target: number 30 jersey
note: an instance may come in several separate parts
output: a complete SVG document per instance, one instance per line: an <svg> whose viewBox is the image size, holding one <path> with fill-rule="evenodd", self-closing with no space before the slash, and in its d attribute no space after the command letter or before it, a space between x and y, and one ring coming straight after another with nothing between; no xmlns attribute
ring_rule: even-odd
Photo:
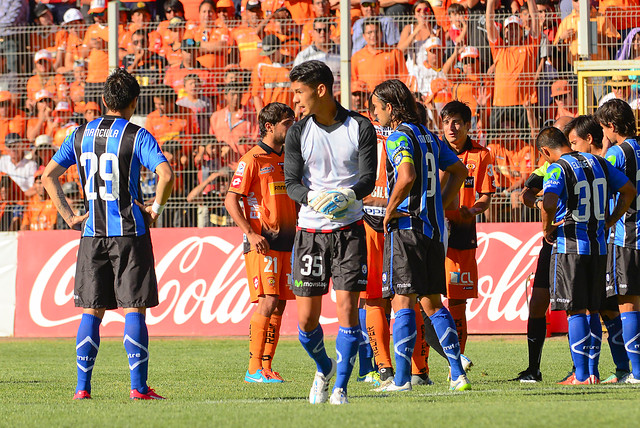
<svg viewBox="0 0 640 428"><path fill-rule="evenodd" d="M148 232L141 210L133 201L137 200L143 204L140 182L141 165L153 172L159 164L167 161L154 137L146 130L122 118L114 116L103 116L79 127L65 139L61 147L53 157L53 161L67 168L76 162L83 187L85 207L89 215L83 226L82 237L140 236Z"/></svg>
<svg viewBox="0 0 640 428"><path fill-rule="evenodd" d="M607 203L612 194L617 191L628 181L624 174L617 170L608 162L601 157L586 153L573 152L562 155L558 161L550 165L545 175L543 185L544 193L555 193L559 198L554 223L564 222L557 227L557 238L554 248L554 253L591 255L606 255L605 217L607 209Z"/></svg>

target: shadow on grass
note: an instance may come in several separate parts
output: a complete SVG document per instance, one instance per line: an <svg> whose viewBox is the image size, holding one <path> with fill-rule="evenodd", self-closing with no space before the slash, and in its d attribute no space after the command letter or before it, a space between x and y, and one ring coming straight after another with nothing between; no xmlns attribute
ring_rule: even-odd
<svg viewBox="0 0 640 428"><path fill-rule="evenodd" d="M46 383L46 381L38 380L0 380L0 384L35 384Z"/></svg>

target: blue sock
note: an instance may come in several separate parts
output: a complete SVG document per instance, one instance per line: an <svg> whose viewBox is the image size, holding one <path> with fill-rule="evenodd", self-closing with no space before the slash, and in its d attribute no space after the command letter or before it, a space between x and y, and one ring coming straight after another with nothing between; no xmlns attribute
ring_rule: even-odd
<svg viewBox="0 0 640 428"><path fill-rule="evenodd" d="M415 313L414 309L402 309L395 313L395 320L393 326L393 336L396 366L396 370L394 382L397 386L401 386L411 381L411 373L412 367L411 360L416 340L417 334L415 317Z"/></svg>
<svg viewBox="0 0 640 428"><path fill-rule="evenodd" d="M587 315L587 320L589 324L590 332L589 363L589 375L593 375L600 379L598 367L601 348L602 334L602 328L599 314L594 314L592 315Z"/></svg>
<svg viewBox="0 0 640 428"><path fill-rule="evenodd" d="M333 388L343 388L346 393L347 386L354 364L362 334L359 326L354 327L339 327L338 334L336 340L337 366L336 382Z"/></svg>
<svg viewBox="0 0 640 428"><path fill-rule="evenodd" d="M372 363L373 353L369 340L366 324L366 309L359 309L359 319L361 332L362 332L358 350L359 360L359 372L360 376L363 376L375 370Z"/></svg>
<svg viewBox="0 0 640 428"><path fill-rule="evenodd" d="M325 375L329 373L331 369L331 362L326 352L323 340L323 332L322 328L319 324L315 329L310 332L305 332L298 328L299 332L299 341L312 359L316 362L317 370Z"/></svg>
<svg viewBox="0 0 640 428"><path fill-rule="evenodd" d="M130 371L131 385L131 389L135 389L145 395L148 391L147 381L149 353L148 349L149 337L144 314L132 312L125 315L124 339L123 342L128 358Z"/></svg>
<svg viewBox="0 0 640 428"><path fill-rule="evenodd" d="M617 371L629 371L629 361L622 337L622 324L621 317L619 316L613 319L604 321L606 327L608 332L608 342L614 363Z"/></svg>
<svg viewBox="0 0 640 428"><path fill-rule="evenodd" d="M92 372L98 352L100 342L99 327L102 319L90 314L83 314L78 329L76 343L77 365L77 382L76 393L83 390L91 393L91 380Z"/></svg>
<svg viewBox="0 0 640 428"><path fill-rule="evenodd" d="M461 375L465 374L460 359L460 348L458 336L454 321L450 313L447 308L442 307L430 317L433 326L451 368L451 376L454 381Z"/></svg>
<svg viewBox="0 0 640 428"><path fill-rule="evenodd" d="M591 343L591 335L589 323L586 314L576 314L568 318L568 334L571 354L575 368L575 376L577 381L585 381L589 376L589 350Z"/></svg>
<svg viewBox="0 0 640 428"><path fill-rule="evenodd" d="M626 351L632 368L634 378L640 379L640 312L632 311L632 312L621 313L622 327L622 333Z"/></svg>

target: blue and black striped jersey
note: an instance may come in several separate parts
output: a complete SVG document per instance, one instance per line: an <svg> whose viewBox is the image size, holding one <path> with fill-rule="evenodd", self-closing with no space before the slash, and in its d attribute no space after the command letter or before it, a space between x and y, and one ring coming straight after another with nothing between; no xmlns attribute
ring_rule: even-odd
<svg viewBox="0 0 640 428"><path fill-rule="evenodd" d="M639 213L640 207L640 172L640 144L638 144L637 138L629 138L619 144L608 149L605 158L618 170L625 174L626 176L636 188L638 196L624 215L617 221L616 225L611 228L609 242L619 246L634 249L640 249L640 217Z"/></svg>
<svg viewBox="0 0 640 428"><path fill-rule="evenodd" d="M611 195L623 186L627 181L626 177L603 158L587 153L572 152L563 155L559 160L549 166L545 175L543 188L545 193L553 193L559 196L558 205L554 222L560 224L557 229L557 237L554 247L554 253L593 255L603 255L607 254L606 241L605 220L608 202Z"/></svg>
<svg viewBox="0 0 640 428"><path fill-rule="evenodd" d="M397 170L402 163L409 162L414 165L416 173L416 179L408 197L396 208L400 212L410 213L408 217L400 217L397 221L397 228L418 231L435 240L443 241L445 222L441 194L439 175L439 169L444 171L450 166L459 161L457 155L445 144L423 126L409 123L401 123L386 140L388 192L390 196L397 179Z"/></svg>
<svg viewBox="0 0 640 428"><path fill-rule="evenodd" d="M83 187L85 207L89 215L82 228L82 237L141 236L148 231L142 213L133 200L143 203L140 185L140 170L142 165L153 172L159 164L167 161L154 137L146 130L122 118L114 116L103 116L79 127L65 139L59 151L51 158L66 169L76 162Z"/></svg>

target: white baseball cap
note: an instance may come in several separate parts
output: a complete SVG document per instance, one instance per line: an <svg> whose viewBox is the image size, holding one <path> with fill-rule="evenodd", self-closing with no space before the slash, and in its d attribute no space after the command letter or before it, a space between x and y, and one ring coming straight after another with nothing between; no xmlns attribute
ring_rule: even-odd
<svg viewBox="0 0 640 428"><path fill-rule="evenodd" d="M54 60L53 54L49 51L46 49L41 49L35 54L34 59L34 63L36 63L41 60L45 60L52 61Z"/></svg>
<svg viewBox="0 0 640 428"><path fill-rule="evenodd" d="M470 46L466 46L459 55L459 60L469 57L475 58L479 58L479 51L476 47Z"/></svg>
<svg viewBox="0 0 640 428"><path fill-rule="evenodd" d="M77 21L81 21L85 20L82 14L78 9L72 8L67 10L64 14L63 19L63 25L72 22Z"/></svg>
<svg viewBox="0 0 640 428"><path fill-rule="evenodd" d="M99 13L103 12L106 8L106 1L104 0L92 0L90 6L89 13Z"/></svg>
<svg viewBox="0 0 640 428"><path fill-rule="evenodd" d="M505 19L504 24L504 28L511 24L517 24L521 27L525 26L521 18L515 15L512 15Z"/></svg>
<svg viewBox="0 0 640 428"><path fill-rule="evenodd" d="M429 50L434 47L442 47L443 45L441 39L437 37L430 37L425 43L425 50Z"/></svg>

